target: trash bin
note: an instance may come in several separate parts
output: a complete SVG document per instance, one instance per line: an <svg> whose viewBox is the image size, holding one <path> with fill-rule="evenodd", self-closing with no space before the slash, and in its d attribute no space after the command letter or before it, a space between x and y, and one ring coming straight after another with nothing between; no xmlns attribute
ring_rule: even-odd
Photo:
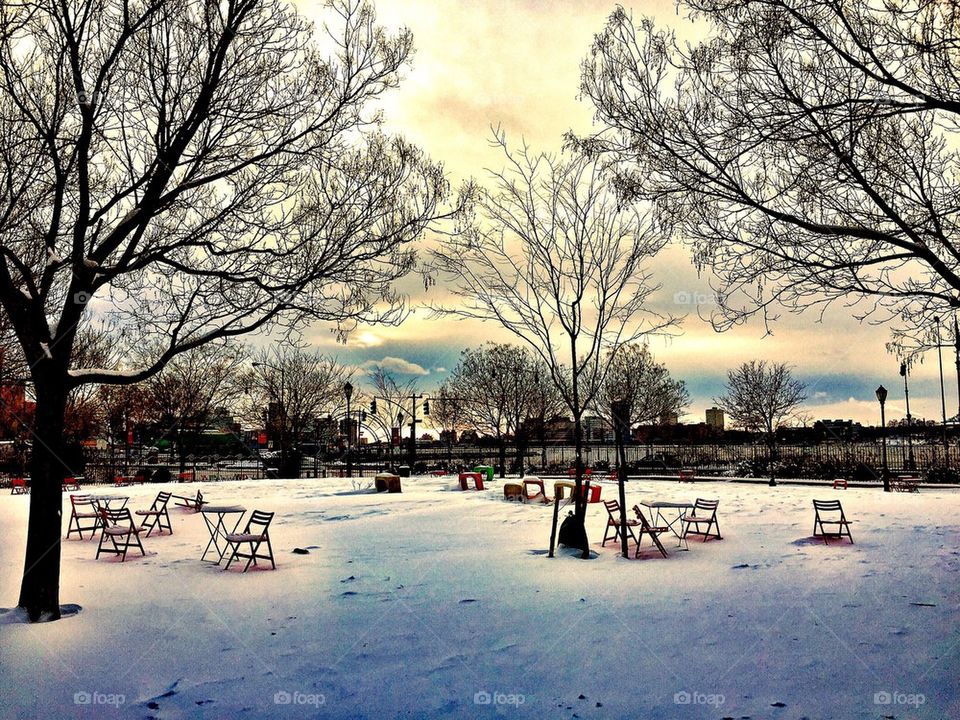
<svg viewBox="0 0 960 720"><path fill-rule="evenodd" d="M494 468L490 466L479 465L474 467L473 471L480 473L485 476L486 480L493 483L495 472Z"/></svg>
<svg viewBox="0 0 960 720"><path fill-rule="evenodd" d="M402 465L397 468L397 475L400 477L410 477L411 473L410 466Z"/></svg>

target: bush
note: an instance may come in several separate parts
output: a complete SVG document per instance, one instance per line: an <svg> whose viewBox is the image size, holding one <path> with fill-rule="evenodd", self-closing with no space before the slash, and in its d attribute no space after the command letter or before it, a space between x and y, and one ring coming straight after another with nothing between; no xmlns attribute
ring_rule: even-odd
<svg viewBox="0 0 960 720"><path fill-rule="evenodd" d="M165 483L171 481L171 472L166 468L158 468L151 474L150 481L154 483Z"/></svg>

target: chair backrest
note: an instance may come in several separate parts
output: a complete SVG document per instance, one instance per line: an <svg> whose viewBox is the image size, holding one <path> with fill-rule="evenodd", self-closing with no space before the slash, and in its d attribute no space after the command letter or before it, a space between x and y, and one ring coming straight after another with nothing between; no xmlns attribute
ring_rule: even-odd
<svg viewBox="0 0 960 720"><path fill-rule="evenodd" d="M155 510L162 509L165 507L172 496L172 493L162 491L158 493L157 497L154 501L152 507Z"/></svg>
<svg viewBox="0 0 960 720"><path fill-rule="evenodd" d="M129 508L117 508L115 509L100 507L100 514L105 526L109 525L116 526L125 521L129 525L133 528L134 522Z"/></svg>
<svg viewBox="0 0 960 720"><path fill-rule="evenodd" d="M619 502L616 500L604 500L603 503L612 518L614 514L618 514L620 510Z"/></svg>
<svg viewBox="0 0 960 720"><path fill-rule="evenodd" d="M818 500L814 499L813 504L817 513L822 512L838 512L843 513L843 509L839 500Z"/></svg>
<svg viewBox="0 0 960 720"><path fill-rule="evenodd" d="M641 509L638 505L634 505L633 510L643 529L648 529L651 527Z"/></svg>
<svg viewBox="0 0 960 720"><path fill-rule="evenodd" d="M251 514L250 518L247 523L245 533L263 535L267 534L268 528L273 518L275 513L271 512L266 512L254 510Z"/></svg>
<svg viewBox="0 0 960 720"><path fill-rule="evenodd" d="M699 510L703 510L709 512L715 512L719 504L719 500L712 500L697 498L694 505L694 515Z"/></svg>
<svg viewBox="0 0 960 720"><path fill-rule="evenodd" d="M78 506L89 506L93 507L96 505L91 496L86 494L78 495L71 494L70 499L72 507L75 508Z"/></svg>

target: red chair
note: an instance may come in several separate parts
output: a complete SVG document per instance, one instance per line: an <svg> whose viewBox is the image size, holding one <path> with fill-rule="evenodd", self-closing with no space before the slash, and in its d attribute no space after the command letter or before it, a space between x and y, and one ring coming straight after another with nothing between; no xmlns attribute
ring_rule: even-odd
<svg viewBox="0 0 960 720"><path fill-rule="evenodd" d="M77 481L75 477L67 477L62 479L62 491L76 491L80 489L79 483Z"/></svg>
<svg viewBox="0 0 960 720"><path fill-rule="evenodd" d="M29 494L29 489L24 478L13 478L11 481L11 494Z"/></svg>

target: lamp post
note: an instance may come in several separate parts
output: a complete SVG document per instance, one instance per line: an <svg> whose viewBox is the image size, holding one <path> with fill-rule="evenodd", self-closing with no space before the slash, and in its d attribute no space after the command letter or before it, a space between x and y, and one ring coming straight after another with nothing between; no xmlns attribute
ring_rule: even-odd
<svg viewBox="0 0 960 720"><path fill-rule="evenodd" d="M941 337L940 318L936 315L933 319L936 327L936 331L939 371L941 397L942 415L942 438L944 450L944 461L945 467L949 468L950 464L949 455L949 448L947 432L947 423L944 380Z"/></svg>
<svg viewBox="0 0 960 720"><path fill-rule="evenodd" d="M346 401L347 435L347 476L352 477L351 439L352 431L351 427L352 423L350 407L351 398L353 393L353 385L348 381L343 385L343 390Z"/></svg>
<svg viewBox="0 0 960 720"><path fill-rule="evenodd" d="M886 389L881 384L876 391L876 396L880 404L881 416L882 457L882 476L884 492L890 492L886 437L885 420L885 402L888 394Z"/></svg>
<svg viewBox="0 0 960 720"><path fill-rule="evenodd" d="M905 362L902 362L900 366L900 374L904 379L905 404L907 420L907 432L908 452L907 469L911 471L915 471L916 467L913 450L912 435L912 419L910 411L908 384L908 368Z"/></svg>

